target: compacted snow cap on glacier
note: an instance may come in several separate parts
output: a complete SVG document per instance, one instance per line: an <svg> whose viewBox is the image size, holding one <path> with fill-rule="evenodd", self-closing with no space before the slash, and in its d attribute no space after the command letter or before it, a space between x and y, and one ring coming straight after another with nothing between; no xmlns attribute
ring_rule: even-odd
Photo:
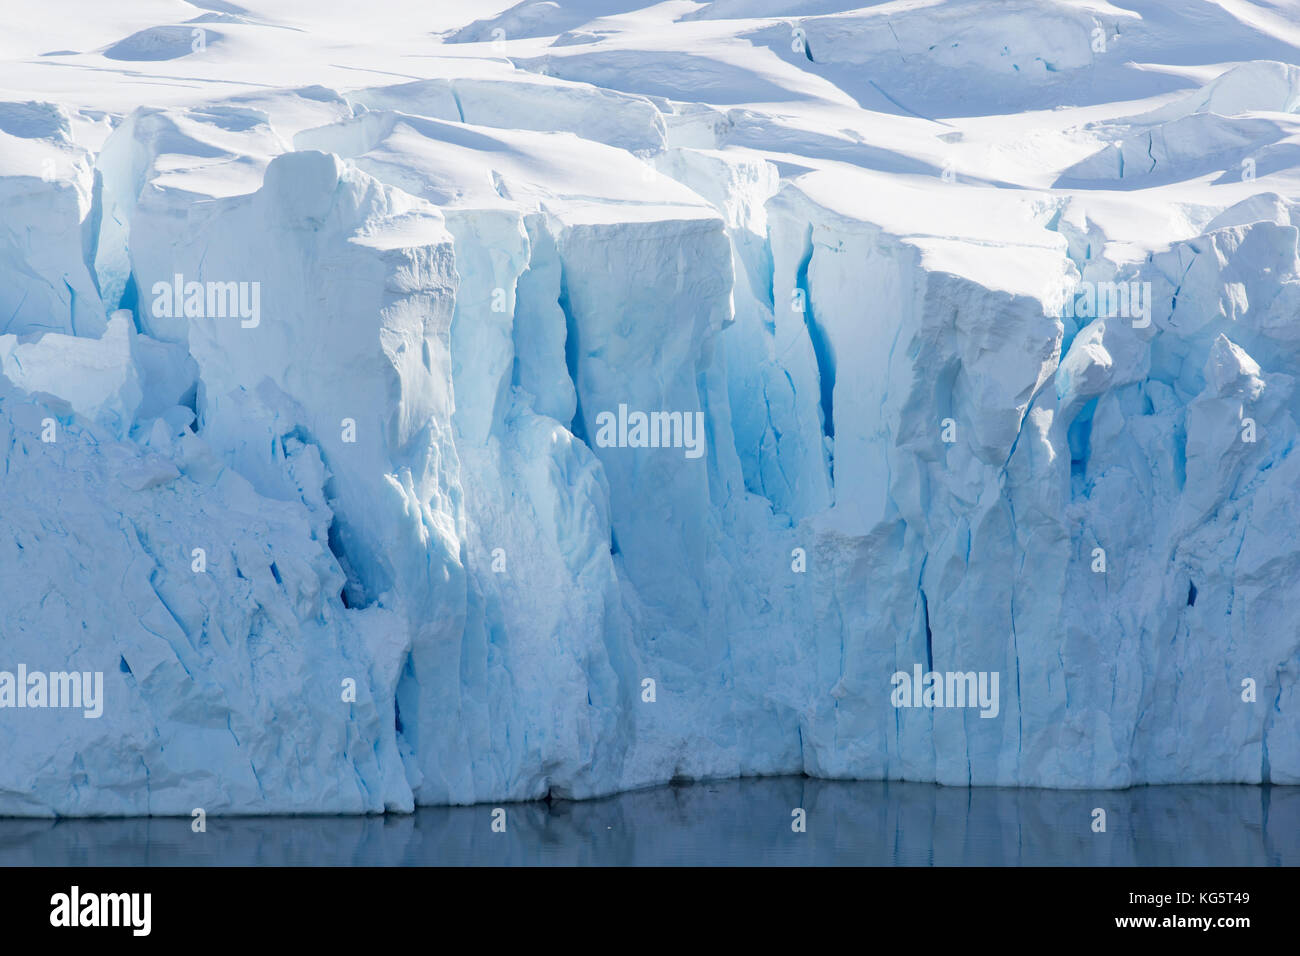
<svg viewBox="0 0 1300 956"><path fill-rule="evenodd" d="M415 805L592 796L685 778L773 774L1071 788L1186 782L1300 783L1300 453L1296 450L1300 363L1300 11L1289 4L990 2L594 4L378 4L366 18L268 0L237 7L140 0L91 15L65 0L15 22L0 46L9 101L0 103L0 712L0 815L409 812Z"/></svg>

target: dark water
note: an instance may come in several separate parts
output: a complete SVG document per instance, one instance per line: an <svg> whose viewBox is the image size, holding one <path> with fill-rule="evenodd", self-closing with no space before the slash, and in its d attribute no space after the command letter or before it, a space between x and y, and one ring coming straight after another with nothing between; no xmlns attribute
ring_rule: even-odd
<svg viewBox="0 0 1300 956"><path fill-rule="evenodd" d="M673 785L594 801L506 804L506 833L492 832L492 807L422 808L413 815L378 817L207 818L207 833L192 833L189 819L37 820L0 819L0 865L26 865L1010 865L1157 866L1182 865L1300 865L1300 787L1204 786L1147 787L1121 791L1070 791L948 788L925 784L821 781L801 777ZM791 832L793 808L806 810L806 833ZM1093 808L1106 809L1107 832L1092 832Z"/></svg>

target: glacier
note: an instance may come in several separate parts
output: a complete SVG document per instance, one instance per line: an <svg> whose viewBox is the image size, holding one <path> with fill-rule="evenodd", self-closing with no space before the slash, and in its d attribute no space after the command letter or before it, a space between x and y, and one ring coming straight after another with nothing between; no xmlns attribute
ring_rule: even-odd
<svg viewBox="0 0 1300 956"><path fill-rule="evenodd" d="M1084 1L843 4L832 0L534 4L377 2L367 18L268 0L220 16L188 3L136 0L89 19L75 0L52 0L46 12L17 15L0 53L9 99L0 108L0 670L102 672L104 713L0 703L0 816L59 816L410 812L418 805L586 798L678 780L773 775L1075 789L1178 783L1300 783L1300 204L1300 6ZM997 708L895 705L892 675L993 674ZM621 408L703 422L703 454L596 435Z"/></svg>

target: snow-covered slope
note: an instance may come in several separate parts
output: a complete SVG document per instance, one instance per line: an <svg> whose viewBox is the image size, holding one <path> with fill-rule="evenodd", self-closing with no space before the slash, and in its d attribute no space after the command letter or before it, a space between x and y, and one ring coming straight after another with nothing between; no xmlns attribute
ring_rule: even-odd
<svg viewBox="0 0 1300 956"><path fill-rule="evenodd" d="M225 2L56 0L10 15L0 46L0 535L0 815L351 812L613 792L686 777L786 774L1068 788L1174 782L1300 782L1300 393L1300 6L1292 3L852 0L473 4ZM52 705L4 678L24 671L102 673L102 716ZM904 701L895 676L969 674L988 699Z"/></svg>

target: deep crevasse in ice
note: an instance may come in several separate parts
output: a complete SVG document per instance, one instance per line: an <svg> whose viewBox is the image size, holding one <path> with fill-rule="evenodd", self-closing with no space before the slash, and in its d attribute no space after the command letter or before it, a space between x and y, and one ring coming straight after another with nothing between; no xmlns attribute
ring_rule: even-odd
<svg viewBox="0 0 1300 956"><path fill-rule="evenodd" d="M915 118L890 117L879 150L733 109L689 105L667 91L598 89L632 61L600 52L528 64L531 70L332 91L319 85L101 117L41 103L2 104L0 334L0 550L5 668L104 671L105 712L6 710L0 814L371 812L437 803L593 795L686 777L782 773L1063 787L1199 781L1300 782L1297 393L1300 341L1296 208L1269 170L1260 124L1295 134L1296 68L1255 62L1114 131L1054 183L1000 189L1018 160L972 146L956 175L889 140ZM1136 251L1116 201L1078 185L1189 171L1209 155L1230 171L1249 152L1262 176L1195 208L1157 249ZM892 707L890 675L914 668L999 674L999 710ZM703 415L707 453L601 446L598 416L619 408ZM257 320L162 314L155 301L175 276L204 283L257 283ZM864 63L876 23L804 21L811 62ZM1073 315L1078 290L1105 282L1150 284L1149 317ZM1096 67L1064 4L1043 46L1056 71ZM1000 84L1020 82L951 53L942 65ZM915 45L925 23L911 19L896 42ZM772 25L751 38L785 44L786 28ZM862 146L864 159L847 172L838 154Z"/></svg>

